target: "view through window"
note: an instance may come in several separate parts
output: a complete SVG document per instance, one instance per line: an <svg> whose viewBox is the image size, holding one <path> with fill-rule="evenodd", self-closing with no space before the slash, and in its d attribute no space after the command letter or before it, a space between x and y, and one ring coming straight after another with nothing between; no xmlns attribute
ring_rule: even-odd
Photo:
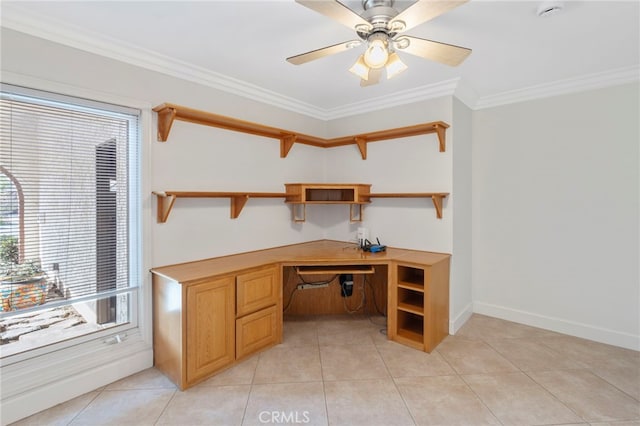
<svg viewBox="0 0 640 426"><path fill-rule="evenodd" d="M134 326L137 318L136 302L139 261L139 206L138 131L139 111L127 108L3 85L0 102L0 357L4 358L33 349L108 329Z"/></svg>

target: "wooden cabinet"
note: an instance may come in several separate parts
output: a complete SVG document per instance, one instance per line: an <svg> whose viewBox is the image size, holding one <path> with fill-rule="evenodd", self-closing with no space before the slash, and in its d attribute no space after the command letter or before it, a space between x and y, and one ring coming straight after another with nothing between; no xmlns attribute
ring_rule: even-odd
<svg viewBox="0 0 640 426"><path fill-rule="evenodd" d="M288 298L300 282L296 277L312 274L368 274L372 307L378 309L377 301L387 301L388 315L387 335L390 339L429 353L449 334L449 271L450 255L389 247L384 253L369 253L348 249L348 242L321 240L161 267L153 268L153 311L154 365L183 390L211 376L244 358L282 341L283 313L283 289L287 288ZM303 307L299 314L308 314L312 304L320 306L316 314L332 313L326 299L304 292L317 299ZM331 289L332 295L339 294Z"/></svg>
<svg viewBox="0 0 640 426"><path fill-rule="evenodd" d="M449 258L430 265L395 263L392 269L389 302L389 337L393 340L430 353L448 334L449 328Z"/></svg>
<svg viewBox="0 0 640 426"><path fill-rule="evenodd" d="M204 282L200 284L186 286L186 302L188 309L186 309L186 384L194 383L233 363L235 358L234 337L230 330L233 330L235 320L234 299L234 281L232 276L220 279Z"/></svg>
<svg viewBox="0 0 640 426"><path fill-rule="evenodd" d="M163 372L183 390L209 377L240 359L269 346L279 343L282 339L282 315L280 273L278 267L272 265L245 271L181 282L161 274L153 273L153 303L154 365Z"/></svg>

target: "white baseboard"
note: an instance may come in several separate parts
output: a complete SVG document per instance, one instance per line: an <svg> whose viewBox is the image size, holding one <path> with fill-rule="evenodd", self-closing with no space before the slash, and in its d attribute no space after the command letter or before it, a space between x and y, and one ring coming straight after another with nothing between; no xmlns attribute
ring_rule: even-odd
<svg viewBox="0 0 640 426"><path fill-rule="evenodd" d="M640 351L640 336L608 329L591 325L558 318L541 315L534 313L476 301L473 304L473 312L510 321L582 338L629 349Z"/></svg>
<svg viewBox="0 0 640 426"><path fill-rule="evenodd" d="M0 423L4 426L89 392L152 366L153 362L153 351L149 349L137 352L113 362L97 366L66 378L54 381L7 398L2 399L2 407Z"/></svg>
<svg viewBox="0 0 640 426"><path fill-rule="evenodd" d="M466 323L473 313L473 303L469 303L463 310L450 321L449 330L449 334L455 335L460 328Z"/></svg>

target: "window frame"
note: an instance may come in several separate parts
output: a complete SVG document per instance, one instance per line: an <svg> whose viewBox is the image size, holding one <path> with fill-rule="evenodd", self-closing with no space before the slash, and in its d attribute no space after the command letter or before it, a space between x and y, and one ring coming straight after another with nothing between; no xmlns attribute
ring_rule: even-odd
<svg viewBox="0 0 640 426"><path fill-rule="evenodd" d="M3 71L1 84L26 88L35 92L46 92L62 96L83 99L91 99L97 102L124 106L140 110L138 125L139 158L138 163L139 195L137 218L130 217L131 232L137 232L136 252L139 259L137 271L138 286L132 298L132 321L126 324L0 359L0 397L8 417L18 418L49 407L104 385L112 381L153 365L151 281L149 272L152 254L150 250L152 215L150 181L150 157L152 137L152 105L148 102L22 75ZM69 381L75 383L70 388Z"/></svg>

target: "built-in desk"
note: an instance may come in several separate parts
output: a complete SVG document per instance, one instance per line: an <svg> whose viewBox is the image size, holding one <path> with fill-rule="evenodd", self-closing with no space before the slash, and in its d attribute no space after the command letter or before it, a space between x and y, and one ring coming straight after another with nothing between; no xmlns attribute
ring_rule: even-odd
<svg viewBox="0 0 640 426"><path fill-rule="evenodd" d="M302 277L317 282L344 273L353 274L355 282L353 298L361 297L358 291L367 292L367 299L375 302L364 307L364 313L375 313L380 309L386 309L389 339L430 353L449 333L449 254L393 248L381 253L368 253L347 242L322 240L153 268L153 308L154 364L183 390L248 356L282 341L283 306L287 306L287 315L311 313L335 313L336 305L344 312L343 301L337 286L297 290Z"/></svg>

